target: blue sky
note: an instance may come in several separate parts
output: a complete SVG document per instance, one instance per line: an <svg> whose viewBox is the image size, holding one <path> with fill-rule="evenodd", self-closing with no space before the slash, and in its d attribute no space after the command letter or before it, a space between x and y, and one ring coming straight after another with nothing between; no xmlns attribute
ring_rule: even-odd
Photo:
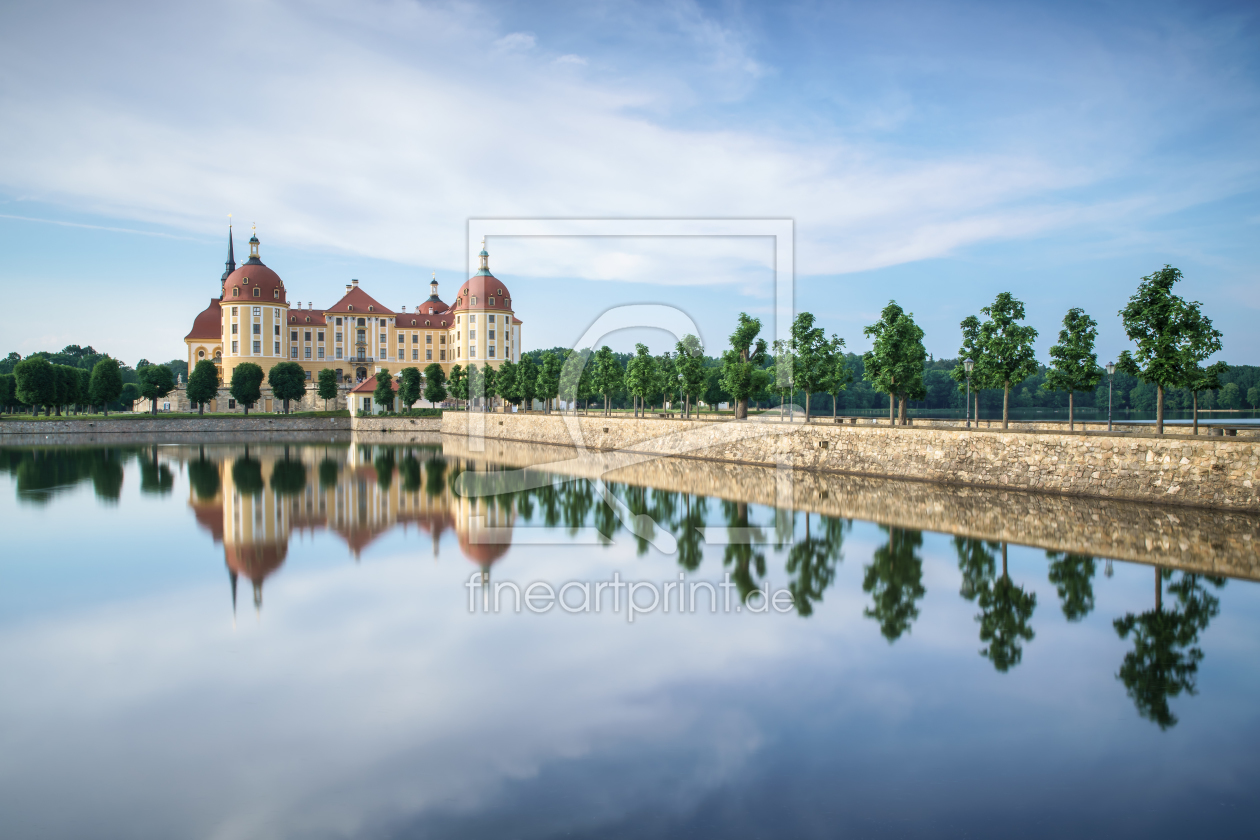
<svg viewBox="0 0 1260 840"><path fill-rule="evenodd" d="M1126 344L1116 313L1141 277L1170 262L1186 272L1182 293L1200 301L1225 335L1225 360L1259 364L1260 244L1260 21L1253 5L1224 3L574 3L570 4L229 2L190 4L6 4L0 13L0 275L12 314L0 329L0 353L88 343L128 360L180 357L192 318L218 290L228 213L236 214L239 245L256 221L266 262L284 278L291 300L330 306L351 277L391 308L421 301L433 270L449 296L466 272L466 220L472 217L742 217L795 219L796 302L858 351L868 346L860 331L891 297L916 314L933 355L953 356L959 343L957 322L1008 289L1026 302L1043 360L1067 308L1080 305L1100 321L1100 354L1114 357ZM711 353L719 349L741 309L773 322L771 249L755 242L503 241L490 243L493 269L513 290L528 348L572 342L604 307L621 302L672 302L693 316ZM622 350L640 336L622 333L609 342Z"/></svg>

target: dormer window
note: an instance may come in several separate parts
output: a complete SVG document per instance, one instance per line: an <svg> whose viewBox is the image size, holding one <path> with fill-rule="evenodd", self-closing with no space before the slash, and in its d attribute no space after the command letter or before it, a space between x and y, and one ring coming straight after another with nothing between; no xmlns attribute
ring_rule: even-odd
<svg viewBox="0 0 1260 840"><path fill-rule="evenodd" d="M253 296L257 298L258 297L260 297L260 290L257 286L253 290Z"/></svg>
<svg viewBox="0 0 1260 840"><path fill-rule="evenodd" d="M369 304L368 311L374 311L374 306L370 305Z"/></svg>
<svg viewBox="0 0 1260 840"><path fill-rule="evenodd" d="M248 284L249 283L249 279L248 277L244 277L242 281L244 284Z"/></svg>
<svg viewBox="0 0 1260 840"><path fill-rule="evenodd" d="M306 323L310 323L310 318L309 316L305 318Z"/></svg>
<svg viewBox="0 0 1260 840"><path fill-rule="evenodd" d="M426 319L425 324L426 327L431 325L431 323L428 319L427 321Z"/></svg>
<svg viewBox="0 0 1260 840"><path fill-rule="evenodd" d="M495 299L493 296L489 298L488 302L491 307L495 306Z"/></svg>
<svg viewBox="0 0 1260 840"><path fill-rule="evenodd" d="M240 291L239 287L234 287L233 290L233 297L238 297L239 295L239 291Z"/></svg>
<svg viewBox="0 0 1260 840"><path fill-rule="evenodd" d="M273 290L273 298L278 300L279 298L279 290L278 288Z"/></svg>
<svg viewBox="0 0 1260 840"><path fill-rule="evenodd" d="M501 288L497 290L497 294L500 296L504 295L503 294L503 292Z"/></svg>
<svg viewBox="0 0 1260 840"><path fill-rule="evenodd" d="M348 308L347 306L348 311L353 311L353 305L348 305Z"/></svg>
<svg viewBox="0 0 1260 840"><path fill-rule="evenodd" d="M471 301L472 306L477 304L477 298L476 296L472 296Z"/></svg>

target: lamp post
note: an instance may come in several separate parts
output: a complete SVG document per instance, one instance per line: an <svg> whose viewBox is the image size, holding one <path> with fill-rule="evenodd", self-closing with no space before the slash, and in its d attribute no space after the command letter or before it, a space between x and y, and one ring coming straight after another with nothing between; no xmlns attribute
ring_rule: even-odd
<svg viewBox="0 0 1260 840"><path fill-rule="evenodd" d="M1113 377L1116 367L1115 362L1108 362L1105 368L1109 378L1108 413L1108 432L1112 432L1112 399Z"/></svg>
<svg viewBox="0 0 1260 840"><path fill-rule="evenodd" d="M970 390L971 376L975 362L970 358L966 358L963 363L967 376L967 392L965 413L966 415L966 427L971 428L971 407Z"/></svg>

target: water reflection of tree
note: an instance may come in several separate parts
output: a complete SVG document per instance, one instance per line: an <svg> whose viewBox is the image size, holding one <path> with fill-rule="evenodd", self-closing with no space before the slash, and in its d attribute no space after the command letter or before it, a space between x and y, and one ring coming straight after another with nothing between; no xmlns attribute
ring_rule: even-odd
<svg viewBox="0 0 1260 840"><path fill-rule="evenodd" d="M962 595L968 600L975 600L982 611L975 618L980 624L980 640L988 645L979 652L992 662L997 671L1005 672L1022 661L1022 643L1030 641L1036 636L1029 623L1036 606L1036 595L1025 591L1009 579L1007 557L1007 544L956 537L954 543L963 576ZM994 580L996 565L994 553L1001 550L1001 576Z"/></svg>
<svg viewBox="0 0 1260 840"><path fill-rule="evenodd" d="M1046 551L1047 558L1051 561L1049 567L1049 581L1055 585L1064 615L1070 623L1080 621L1094 609L1094 595L1092 587L1092 581L1096 571L1096 562L1094 557L1060 552Z"/></svg>
<svg viewBox="0 0 1260 840"><path fill-rule="evenodd" d="M141 458L139 462L140 470L140 489L142 494L166 495L172 492L174 484L174 478L167 464L158 461L158 448L153 446L148 457Z"/></svg>
<svg viewBox="0 0 1260 840"><path fill-rule="evenodd" d="M1199 634L1219 612L1219 599L1203 587L1204 580L1219 589L1225 585L1225 578L1180 573L1180 579L1168 585L1168 592L1176 598L1173 609L1165 609L1163 602L1164 582L1174 578L1170 570L1155 568L1155 609L1136 615L1130 613L1112 622L1121 639L1133 636L1134 647L1125 656L1117 676L1124 684L1140 715L1165 730L1177 724L1178 719L1169 706L1169 699L1183 694L1195 695L1197 670L1205 654L1197 646Z"/></svg>
<svg viewBox="0 0 1260 840"><path fill-rule="evenodd" d="M766 562L764 553L758 550L755 546L765 541L764 529L749 524L749 508L746 503L723 501L722 508L728 526L742 536L731 540L725 548L723 559L724 567L731 568L731 580L736 586L742 600L746 600L759 586L766 573Z"/></svg>
<svg viewBox="0 0 1260 840"><path fill-rule="evenodd" d="M250 458L247 448L244 455L234 460L232 468L232 480L236 491L242 495L261 495L265 486L262 476L261 464L258 460Z"/></svg>
<svg viewBox="0 0 1260 840"><path fill-rule="evenodd" d="M70 490L80 482L90 480L97 499L115 503L120 498L126 460L140 455L139 450L132 448L71 449L57 448L53 449L16 449L0 450L0 472L8 472L14 476L18 500L39 504L48 503L57 493Z"/></svg>
<svg viewBox="0 0 1260 840"><path fill-rule="evenodd" d="M801 616L812 615L815 603L821 602L824 593L834 582L836 567L843 558L842 553L844 534L851 523L838 518L819 515L822 534L811 530L811 514L805 513L805 538L795 541L788 553L786 571L789 576L788 590L792 593L794 605Z"/></svg>
<svg viewBox="0 0 1260 840"><path fill-rule="evenodd" d="M678 539L678 561L680 566L687 571L695 571L701 564L703 557L703 539L699 529L705 525L707 513L707 497L696 497L688 493L683 496L677 529Z"/></svg>
<svg viewBox="0 0 1260 840"><path fill-rule="evenodd" d="M873 606L864 610L864 616L878 621L882 635L891 643L907 632L920 613L916 603L926 594L922 582L922 559L917 553L923 542L921 531L879 526L888 533L887 543L874 551L872 563L866 567L862 591L873 595Z"/></svg>
<svg viewBox="0 0 1260 840"><path fill-rule="evenodd" d="M210 501L218 495L221 485L219 466L217 462L205 459L204 448L199 452L199 457L188 463L188 473L190 485L199 500Z"/></svg>
<svg viewBox="0 0 1260 840"><path fill-rule="evenodd" d="M306 487L307 479L306 466L300 461L286 459L274 462L270 483L272 489L278 496L296 496L302 494Z"/></svg>
<svg viewBox="0 0 1260 840"><path fill-rule="evenodd" d="M335 488L338 482L340 467L339 463L331 458L325 457L320 463L318 469L319 480L321 489L326 490Z"/></svg>

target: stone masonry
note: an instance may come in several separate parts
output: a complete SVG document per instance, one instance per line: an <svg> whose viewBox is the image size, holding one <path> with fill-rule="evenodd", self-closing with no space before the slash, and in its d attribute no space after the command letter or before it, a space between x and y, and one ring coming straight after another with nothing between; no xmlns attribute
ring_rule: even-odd
<svg viewBox="0 0 1260 840"><path fill-rule="evenodd" d="M620 450L742 463L789 466L799 469L944 482L1005 489L1015 489L1260 511L1260 443L1245 439L1221 437L1011 431L762 422L720 422L608 418L594 416L444 413L442 432L467 436L470 424L486 438L557 444L597 450Z"/></svg>

